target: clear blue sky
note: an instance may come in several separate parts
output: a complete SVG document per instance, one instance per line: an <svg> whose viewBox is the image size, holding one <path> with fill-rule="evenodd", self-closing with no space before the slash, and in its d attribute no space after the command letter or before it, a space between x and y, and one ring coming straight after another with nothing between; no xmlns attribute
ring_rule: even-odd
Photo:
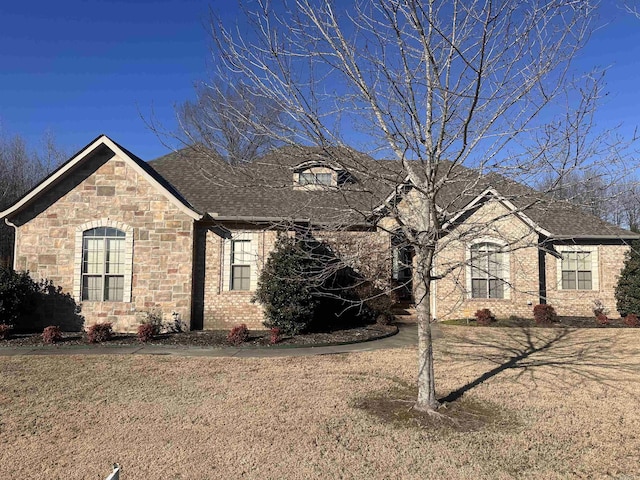
<svg viewBox="0 0 640 480"><path fill-rule="evenodd" d="M97 1L93 0L31 1L3 1L0 10L0 125L4 134L21 134L32 145L37 143L45 130L51 130L62 147L72 153L103 132L144 159L149 160L168 152L157 137L145 124L143 118L156 120L167 129L175 128L174 106L193 97L193 83L206 77L208 54L206 25L210 6L232 18L237 4L235 0L141 0ZM609 67L607 77L607 97L597 117L598 124L603 127L623 124L622 133L629 135L640 121L640 20L612 7L602 13L609 23L595 33L587 50L581 54L580 67L585 70L592 66Z"/></svg>

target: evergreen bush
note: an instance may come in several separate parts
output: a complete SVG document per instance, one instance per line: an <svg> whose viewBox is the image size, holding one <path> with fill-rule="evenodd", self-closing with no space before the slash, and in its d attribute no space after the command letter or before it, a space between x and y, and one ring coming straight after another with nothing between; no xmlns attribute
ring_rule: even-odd
<svg viewBox="0 0 640 480"><path fill-rule="evenodd" d="M302 243L285 236L280 236L277 240L273 250L268 258L259 278L255 299L261 303L264 309L266 319L263 323L268 328L278 328L283 335L295 335L308 329L314 318L314 313L319 302L314 294L313 283L311 279L318 266L317 261L304 247Z"/></svg>
<svg viewBox="0 0 640 480"><path fill-rule="evenodd" d="M0 323L12 325L17 330L22 330L28 327L29 322L37 306L41 288L37 282L33 281L27 272L16 272L9 268L0 268Z"/></svg>
<svg viewBox="0 0 640 480"><path fill-rule="evenodd" d="M616 306L619 313L623 316L630 314L640 314L640 241L634 241L626 255L624 266L620 274L617 286L615 290Z"/></svg>

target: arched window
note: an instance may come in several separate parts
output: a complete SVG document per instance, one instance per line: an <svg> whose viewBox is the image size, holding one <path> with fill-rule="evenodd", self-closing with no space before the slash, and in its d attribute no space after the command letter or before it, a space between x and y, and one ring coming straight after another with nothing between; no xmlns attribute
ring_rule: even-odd
<svg viewBox="0 0 640 480"><path fill-rule="evenodd" d="M109 301L122 302L124 294L125 274L125 232L111 227L96 227L82 232L81 301Z"/></svg>
<svg viewBox="0 0 640 480"><path fill-rule="evenodd" d="M505 298L505 287L507 270L506 253L503 253L499 244L487 242L473 244L470 249L470 276L471 298L493 298L500 299Z"/></svg>

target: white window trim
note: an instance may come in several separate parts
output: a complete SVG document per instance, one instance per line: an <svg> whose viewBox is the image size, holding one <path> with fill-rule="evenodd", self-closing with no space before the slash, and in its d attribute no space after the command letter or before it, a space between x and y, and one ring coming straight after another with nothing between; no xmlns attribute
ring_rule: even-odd
<svg viewBox="0 0 640 480"><path fill-rule="evenodd" d="M125 233L125 237L124 252L125 256L124 263L123 298L122 302L127 303L131 302L132 298L133 246L133 228L123 222L115 221L108 219L101 219L88 222L76 227L75 236L74 269L73 296L76 302L81 303L82 267L83 232L94 228L103 227L115 228Z"/></svg>
<svg viewBox="0 0 640 480"><path fill-rule="evenodd" d="M326 166L317 165L295 172L294 173L294 187L300 189L311 190L334 188L338 186L338 172L333 168ZM316 180L318 175L326 174L331 176L330 184L316 183L302 183L301 179L303 174L308 174L313 175Z"/></svg>
<svg viewBox="0 0 640 480"><path fill-rule="evenodd" d="M581 245L556 245L555 248L557 252L561 254L565 252L577 252L590 253L592 278L592 286L591 290L575 289L562 289L562 258L556 258L557 272L557 289L564 291L597 291L600 289L599 284L599 251L598 246L593 245L589 246Z"/></svg>
<svg viewBox="0 0 640 480"><path fill-rule="evenodd" d="M485 237L476 239L466 245L465 252L465 266L466 288L467 298L477 301L485 300L494 301L511 300L511 282L510 274L511 256L509 250L503 249L509 245L504 241L489 237ZM503 248L502 252L503 258L501 278L504 282L503 298L474 298L472 290L471 259L471 250L474 245L480 244L481 243L489 243L497 245Z"/></svg>
<svg viewBox="0 0 640 480"><path fill-rule="evenodd" d="M257 289L258 273L258 244L259 234L255 232L239 231L232 232L231 238L225 238L223 244L223 250L222 279L223 281L222 290L226 292L230 291L245 292L255 291ZM250 242L248 251L251 259L248 263L250 267L250 290L231 290L231 283L232 267L231 260L232 242L237 240L247 240Z"/></svg>

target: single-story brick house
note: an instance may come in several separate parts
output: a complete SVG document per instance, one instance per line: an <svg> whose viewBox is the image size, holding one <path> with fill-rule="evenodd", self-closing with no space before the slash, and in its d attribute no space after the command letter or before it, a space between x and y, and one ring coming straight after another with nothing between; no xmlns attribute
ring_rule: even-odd
<svg viewBox="0 0 640 480"><path fill-rule="evenodd" d="M397 241L392 220L384 214L384 202L411 209L413 192L403 186L403 179L392 162L380 161L347 149L285 148L274 151L247 166L235 168L197 149L187 148L147 163L102 134L0 215L15 231L14 269L29 270L34 278L48 278L75 298L87 325L110 320L118 331L132 331L149 312L161 313L165 319L178 317L193 329L228 328L241 322L260 329L263 309L251 301L261 268L280 232L304 229L332 244L341 256L349 257L355 269L383 265L376 275L411 284L411 253ZM440 210L456 212L448 217L448 232L437 255L435 271L449 273L437 282L431 300L437 319L471 316L476 309L488 307L499 316L531 315L531 305L545 301L555 306L560 315L590 315L596 298L614 311L614 290L629 242L638 236L585 213L568 203L540 201L540 195L528 188L490 174L473 183L473 188L458 189L455 183L441 191ZM50 325L51 317L41 321Z"/></svg>

